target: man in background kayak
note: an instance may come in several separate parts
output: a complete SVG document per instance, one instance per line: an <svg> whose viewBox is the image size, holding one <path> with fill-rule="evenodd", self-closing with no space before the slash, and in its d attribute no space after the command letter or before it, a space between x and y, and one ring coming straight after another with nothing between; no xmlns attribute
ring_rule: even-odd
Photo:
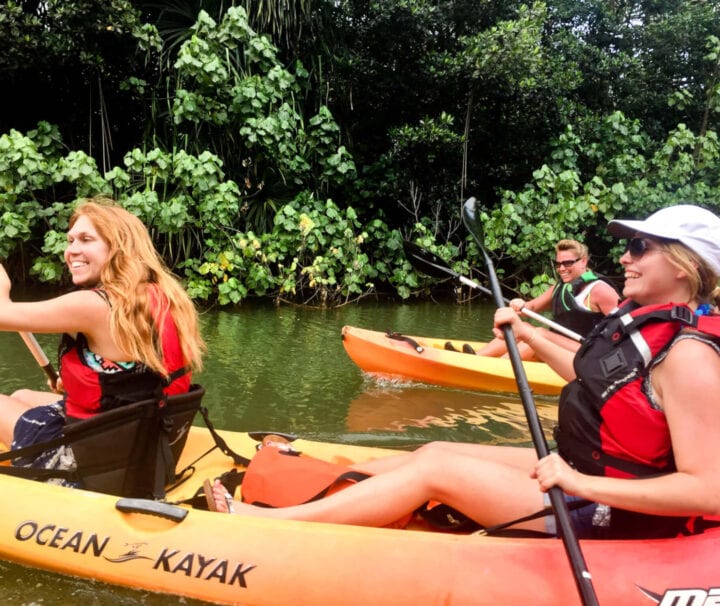
<svg viewBox="0 0 720 606"><path fill-rule="evenodd" d="M516 298L510 301L510 307L519 312L524 309L536 312L552 310L553 320L582 336L587 335L600 320L616 308L619 302L619 294L608 282L602 280L588 267L589 253L587 246L575 240L565 239L558 242L555 247L555 267L561 281L545 290L542 294L527 302L520 298ZM476 353L480 355L496 357L507 356L507 350L504 340L495 338ZM576 351L581 343L555 332L543 329L547 338L571 351ZM532 348L526 344L520 343L519 348L522 359L528 360L536 359Z"/></svg>

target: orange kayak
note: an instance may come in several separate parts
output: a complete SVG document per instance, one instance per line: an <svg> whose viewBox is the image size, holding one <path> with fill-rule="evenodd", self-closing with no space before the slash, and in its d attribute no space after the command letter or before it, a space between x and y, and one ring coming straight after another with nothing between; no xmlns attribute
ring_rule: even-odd
<svg viewBox="0 0 720 606"><path fill-rule="evenodd" d="M311 606L341 604L348 606L475 606L503 604L580 605L580 601L561 540L542 538L506 538L434 532L419 526L404 530L290 521L275 521L209 512L150 501L124 501L112 496L0 475L0 558L73 576L221 604L241 604L247 606ZM581 541L581 546L601 605L626 606L642 604L710 604L720 591L720 527L700 535L663 540L631 541ZM207 429L193 426L179 467L192 463L196 470L188 482L168 494L169 501L192 496L205 478L212 478L233 465L217 448L206 457L197 459L214 445ZM392 454L391 450L297 440L294 445L303 452L334 462L360 461ZM247 435L234 432L219 432L233 450L248 455L256 445Z"/></svg>
<svg viewBox="0 0 720 606"><path fill-rule="evenodd" d="M485 343L477 342L403 335L391 337L386 333L345 325L342 330L342 341L347 354L362 371L378 377L414 381L448 387L491 392L517 392L517 387L510 359L473 355L462 351L465 344L469 345L477 352ZM535 393L543 395L557 395L566 382L546 364L541 362L524 362L523 365L531 388ZM446 348L451 346L456 352Z"/></svg>

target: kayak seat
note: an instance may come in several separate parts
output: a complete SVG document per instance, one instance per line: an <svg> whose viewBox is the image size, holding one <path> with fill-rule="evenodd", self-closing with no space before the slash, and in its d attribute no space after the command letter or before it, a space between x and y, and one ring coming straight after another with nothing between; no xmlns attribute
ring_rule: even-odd
<svg viewBox="0 0 720 606"><path fill-rule="evenodd" d="M200 385L192 385L189 392L162 398L156 397L119 407L83 420L68 423L59 437L20 448L0 453L0 473L28 479L41 480L63 479L72 485L90 490L124 497L161 499L165 497L165 486L177 480L176 466L188 437L189 430L198 410L211 428L207 410L200 405L205 391ZM1 464L22 457L35 457L44 452L61 446L72 448L75 464L71 469L61 469L7 465ZM217 435L216 440L230 456L234 455Z"/></svg>
<svg viewBox="0 0 720 606"><path fill-rule="evenodd" d="M74 454L81 486L89 490L126 497L161 499L165 497L165 487L176 480L176 466L186 442L196 414L200 409L205 390L202 386L192 385L189 392L167 397L165 404L153 398L131 404L96 415L90 418L68 424L64 431L64 437Z"/></svg>

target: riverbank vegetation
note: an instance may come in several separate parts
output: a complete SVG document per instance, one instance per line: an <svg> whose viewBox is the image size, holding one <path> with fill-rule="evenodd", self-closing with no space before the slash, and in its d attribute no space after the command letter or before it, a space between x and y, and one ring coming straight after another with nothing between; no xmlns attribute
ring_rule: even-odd
<svg viewBox="0 0 720 606"><path fill-rule="evenodd" d="M402 241L409 238L448 261L457 272L482 281L480 255L459 220L462 202L471 195L480 201L487 245L508 289L529 297L553 280L550 252L557 239L573 236L589 244L595 269L613 276L620 248L604 233L608 219L643 215L669 203L692 202L720 212L720 7L716 2L667 0L517 2L513 0L241 0L231 1L29 0L5 2L0 10L0 85L4 93L0 132L0 253L15 279L63 284L62 250L70 206L77 197L103 193L119 199L148 224L163 255L198 301L232 306L254 297L330 307L370 296L390 296L405 300L446 292L462 301L471 294L423 277L403 258Z"/></svg>

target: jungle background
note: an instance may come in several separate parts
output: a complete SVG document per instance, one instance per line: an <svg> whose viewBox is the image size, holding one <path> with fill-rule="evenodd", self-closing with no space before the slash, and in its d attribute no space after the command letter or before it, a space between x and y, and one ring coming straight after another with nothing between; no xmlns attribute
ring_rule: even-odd
<svg viewBox="0 0 720 606"><path fill-rule="evenodd" d="M78 197L110 195L142 218L166 261L198 302L234 306L255 298L313 306L336 306L372 296L407 300L448 295L462 302L472 294L420 274L403 256L403 240L411 240L447 261L456 272L483 281L483 259L460 219L463 201L477 197L485 244L507 289L523 296L535 295L553 280L553 245L564 236L588 243L594 268L612 277L622 245L606 236L605 223L615 217L642 217L663 206L689 201L720 212L720 3L716 0L551 0L533 3L504 0L242 0L231 1L3 0L0 11L0 255L15 281L64 286L62 254L68 218Z"/></svg>

